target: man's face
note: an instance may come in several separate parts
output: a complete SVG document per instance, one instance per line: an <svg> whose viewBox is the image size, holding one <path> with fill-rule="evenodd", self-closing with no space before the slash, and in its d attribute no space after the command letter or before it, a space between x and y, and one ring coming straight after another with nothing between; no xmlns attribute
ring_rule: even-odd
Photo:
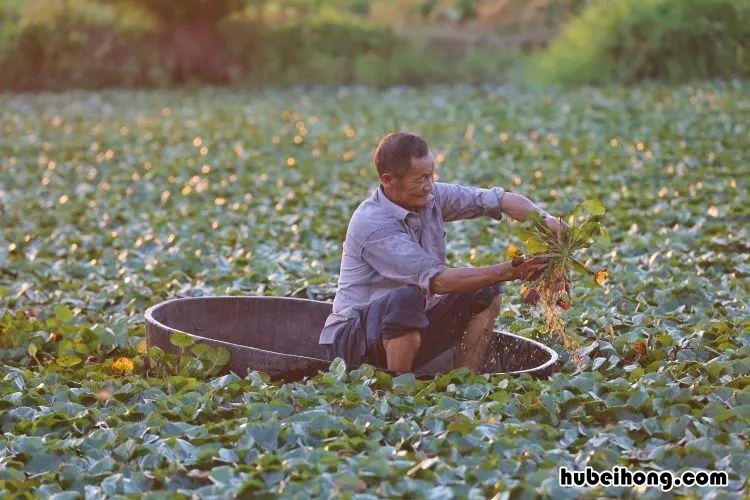
<svg viewBox="0 0 750 500"><path fill-rule="evenodd" d="M435 163L432 154L428 153L425 157L412 159L409 171L400 178L388 173L381 175L381 182L387 195L390 200L408 210L416 212L427 205L433 186L435 175Z"/></svg>

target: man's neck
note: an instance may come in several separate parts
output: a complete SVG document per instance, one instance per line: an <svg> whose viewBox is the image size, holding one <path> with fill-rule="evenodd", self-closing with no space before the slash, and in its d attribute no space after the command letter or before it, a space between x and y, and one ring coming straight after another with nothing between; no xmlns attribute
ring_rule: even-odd
<svg viewBox="0 0 750 500"><path fill-rule="evenodd" d="M420 211L419 210L412 207L409 207L395 201L392 195L389 194L384 186L381 184L380 186L381 190L388 200L392 203L408 211L417 213Z"/></svg>

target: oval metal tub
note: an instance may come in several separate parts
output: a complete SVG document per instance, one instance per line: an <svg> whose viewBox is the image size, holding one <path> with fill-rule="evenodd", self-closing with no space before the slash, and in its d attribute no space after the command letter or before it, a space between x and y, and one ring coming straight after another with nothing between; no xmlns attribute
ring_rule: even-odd
<svg viewBox="0 0 750 500"><path fill-rule="evenodd" d="M180 351L168 340L173 332L180 331L190 334L196 341L224 347L230 352L230 361L226 369L242 376L253 370L265 372L273 379L293 380L315 375L319 371L326 371L330 365L325 347L318 343L320 331L332 309L332 303L295 298L260 296L219 296L171 299L151 307L145 313L148 346L157 346L167 352L174 353ZM558 353L541 343L505 332L495 331L492 351L484 368L483 373L502 373L515 375L526 373L538 378L546 378L557 370ZM452 351L449 351L414 371L421 378L429 378L452 368Z"/></svg>

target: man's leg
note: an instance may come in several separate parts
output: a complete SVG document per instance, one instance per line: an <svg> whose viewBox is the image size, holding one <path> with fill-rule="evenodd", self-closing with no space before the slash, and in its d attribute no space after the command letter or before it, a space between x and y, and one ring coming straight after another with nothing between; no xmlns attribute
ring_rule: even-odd
<svg viewBox="0 0 750 500"><path fill-rule="evenodd" d="M458 345L456 365L459 367L466 367L475 373L480 370L491 341L493 333L495 321L499 313L501 307L502 299L502 295L497 295L493 299L489 307L473 316L469 322L460 344Z"/></svg>
<svg viewBox="0 0 750 500"><path fill-rule="evenodd" d="M467 330L473 330L478 327L467 328L472 320L477 324L483 323L477 316L492 316L484 321L485 331L489 329L488 338L483 347L480 342L478 349L484 348L484 352L474 356L481 361L474 364L479 366L486 355L488 345L491 340L496 311L493 316L490 312L494 308L499 311L503 289L499 284L468 293L451 293L426 313L429 325L422 332L423 341L411 368L418 370L448 349L454 349L454 360L460 358L459 348ZM468 352L476 352L475 348L469 346ZM461 366L467 366L465 360ZM482 339L481 335L474 338Z"/></svg>
<svg viewBox="0 0 750 500"><path fill-rule="evenodd" d="M376 366L399 372L407 372L411 371L415 356L420 346L421 331L428 325L425 309L426 295L415 286L402 286L391 291L384 296L370 303L365 312L365 317L367 348L364 361Z"/></svg>
<svg viewBox="0 0 750 500"><path fill-rule="evenodd" d="M419 331L415 330L398 337L390 339L383 339L383 346L386 353L387 363L387 369L398 372L407 372L411 371L413 361L419 348L421 340L421 336Z"/></svg>

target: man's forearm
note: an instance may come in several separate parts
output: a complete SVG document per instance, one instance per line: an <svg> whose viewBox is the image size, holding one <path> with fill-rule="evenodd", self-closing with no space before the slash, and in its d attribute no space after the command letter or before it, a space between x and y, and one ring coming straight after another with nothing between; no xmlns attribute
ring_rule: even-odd
<svg viewBox="0 0 750 500"><path fill-rule="evenodd" d="M449 268L434 277L430 281L430 286L431 292L436 294L453 293L460 293L471 292L501 282L517 279L516 273L508 261L497 264L484 267L472 268L468 267L462 268Z"/></svg>
<svg viewBox="0 0 750 500"><path fill-rule="evenodd" d="M494 265L475 268L449 268L434 277L430 281L430 291L435 294L471 292L497 283L519 279L519 272L511 266L510 262L504 262ZM540 208L524 196L513 193L505 193L502 198L501 210L517 221L523 221L533 212L539 213L543 217L551 217L547 212Z"/></svg>
<svg viewBox="0 0 750 500"><path fill-rule="evenodd" d="M502 198L502 203L501 207L502 211L517 221L523 221L533 212L539 213L542 217L549 216L547 212L541 209L526 197L515 193L505 193Z"/></svg>

